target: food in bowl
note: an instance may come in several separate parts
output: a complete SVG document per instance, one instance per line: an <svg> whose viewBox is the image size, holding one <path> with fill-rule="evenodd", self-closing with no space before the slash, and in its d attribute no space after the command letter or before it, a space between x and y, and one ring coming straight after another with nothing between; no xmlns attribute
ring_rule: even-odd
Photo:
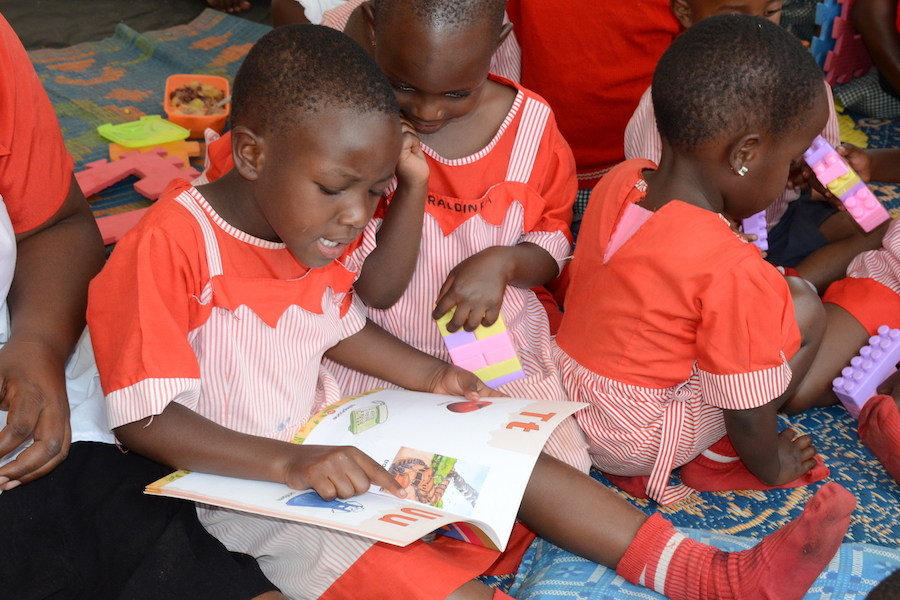
<svg viewBox="0 0 900 600"><path fill-rule="evenodd" d="M214 115L225 114L226 108L218 105L225 97L224 91L211 85L202 84L198 81L193 81L185 85L181 86L170 92L169 102L173 112L189 115Z"/></svg>

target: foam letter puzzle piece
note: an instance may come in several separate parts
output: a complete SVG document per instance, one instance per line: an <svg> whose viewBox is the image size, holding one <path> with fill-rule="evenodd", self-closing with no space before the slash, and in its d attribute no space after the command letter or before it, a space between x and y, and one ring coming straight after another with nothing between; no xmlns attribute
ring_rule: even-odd
<svg viewBox="0 0 900 600"><path fill-rule="evenodd" d="M184 178L192 182L200 174L195 168L182 169L185 163L176 157L163 158L165 150L155 148L151 151L144 153L138 150L121 155L120 159L111 163L104 159L87 164L85 170L75 174L76 179L85 196L90 196L131 175L136 175L143 178L135 184L134 190L151 200L156 200L168 184L175 178Z"/></svg>
<svg viewBox="0 0 900 600"><path fill-rule="evenodd" d="M149 208L143 208L112 215L98 217L96 220L102 236L104 245L108 245L116 243L121 239L121 237L137 224Z"/></svg>
<svg viewBox="0 0 900 600"><path fill-rule="evenodd" d="M804 159L816 175L822 185L826 186L847 207L849 212L864 231L868 232L889 219L890 215L882 204L859 178L857 174L822 136L817 136L808 150L804 154ZM845 164L847 171L844 175L832 180L823 181L817 173L835 173L835 169L828 163L836 158Z"/></svg>
<svg viewBox="0 0 900 600"><path fill-rule="evenodd" d="M526 377L511 337L506 328L501 314L491 327L480 326L470 333L462 330L452 333L447 330L446 326L452 318L456 307L439 318L436 322L454 364L464 369L472 371L490 386L495 388L506 383Z"/></svg>
<svg viewBox="0 0 900 600"><path fill-rule="evenodd" d="M876 392L878 386L897 370L897 365L900 360L900 330L883 325L878 330L878 335L870 337L868 345L861 349L859 355L852 359L850 365L842 370L841 376L833 380L833 391L854 418L858 417L863 406Z"/></svg>
<svg viewBox="0 0 900 600"><path fill-rule="evenodd" d="M169 157L177 157L186 165L190 165L190 158L202 156L203 152L200 142L194 141L181 140L177 141L140 148L128 148L116 143L109 143L109 153L110 161L116 161L124 154L137 150L143 153L149 152L155 149L160 148L164 149Z"/></svg>

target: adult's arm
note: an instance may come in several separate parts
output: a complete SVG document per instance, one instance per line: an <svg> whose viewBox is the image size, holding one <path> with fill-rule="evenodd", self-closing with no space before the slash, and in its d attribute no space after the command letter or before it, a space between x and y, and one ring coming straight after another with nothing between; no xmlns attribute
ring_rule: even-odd
<svg viewBox="0 0 900 600"><path fill-rule="evenodd" d="M851 12L851 18L854 25L862 37L863 41L880 73L884 76L894 89L900 92L900 35L897 28L897 10L898 6L896 0L857 0Z"/></svg>

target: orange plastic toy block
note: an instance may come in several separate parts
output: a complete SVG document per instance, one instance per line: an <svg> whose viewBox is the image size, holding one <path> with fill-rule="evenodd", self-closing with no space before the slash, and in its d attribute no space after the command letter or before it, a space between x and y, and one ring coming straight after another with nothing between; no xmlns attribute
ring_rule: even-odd
<svg viewBox="0 0 900 600"><path fill-rule="evenodd" d="M137 150L143 153L149 152L159 148L164 149L169 157L178 157L186 165L190 165L190 158L202 156L203 152L200 142L194 141L181 140L177 141L140 148L129 148L116 143L109 143L109 161L117 161L123 155Z"/></svg>

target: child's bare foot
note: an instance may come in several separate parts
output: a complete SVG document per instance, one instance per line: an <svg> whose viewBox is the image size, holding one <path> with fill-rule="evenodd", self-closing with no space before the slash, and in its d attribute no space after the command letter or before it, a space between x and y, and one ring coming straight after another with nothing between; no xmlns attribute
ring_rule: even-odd
<svg viewBox="0 0 900 600"><path fill-rule="evenodd" d="M800 600L831 560L842 543L856 500L852 494L836 483L831 482L824 485L810 501L800 517L765 538L750 550L728 553L690 539L676 532L672 525L656 514L643 525L615 571L631 582L646 586L674 600Z"/></svg>
<svg viewBox="0 0 900 600"><path fill-rule="evenodd" d="M206 0L209 5L216 9L224 12L233 13L240 12L251 8L251 3L247 0Z"/></svg>
<svg viewBox="0 0 900 600"><path fill-rule="evenodd" d="M815 466L795 480L779 485L767 485L754 475L739 458L727 435L724 437L699 456L681 468L681 479L684 484L699 491L726 491L744 489L780 489L798 487L822 480L830 474L820 456L814 454Z"/></svg>

